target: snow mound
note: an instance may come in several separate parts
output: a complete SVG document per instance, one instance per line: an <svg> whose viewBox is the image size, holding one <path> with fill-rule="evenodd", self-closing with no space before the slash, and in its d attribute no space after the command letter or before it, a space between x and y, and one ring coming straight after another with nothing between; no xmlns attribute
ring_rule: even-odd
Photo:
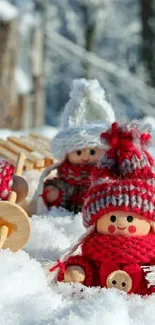
<svg viewBox="0 0 155 325"><path fill-rule="evenodd" d="M14 19L18 16L18 11L15 6L14 6L7 1L3 0L1 0L0 3L0 21L7 22L8 22Z"/></svg>
<svg viewBox="0 0 155 325"><path fill-rule="evenodd" d="M151 325L155 324L155 314L154 310L155 302L155 295L143 298L139 296L133 295L129 296L122 292L113 289L87 288L79 284L74 285L61 283L55 286L48 287L44 273L39 262L44 258L57 259L64 251L84 230L81 220L81 214L74 216L64 210L52 209L48 216L33 216L32 221L32 232L30 240L26 248L27 252L21 251L14 254L9 251L0 251L0 286L1 290L0 301L0 324L3 325L93 325ZM35 256L40 261L37 261L31 256Z"/></svg>
<svg viewBox="0 0 155 325"><path fill-rule="evenodd" d="M82 224L82 219L80 213L74 217L74 215L62 208L62 209L53 208L48 216L32 216L32 232L28 243L25 249L32 256L36 258L41 261L44 259L57 260L60 256L75 240L77 238L84 232L84 228Z"/></svg>
<svg viewBox="0 0 155 325"><path fill-rule="evenodd" d="M8 251L0 251L0 285L1 289L0 302L0 325L15 325L42 324L47 319L52 318L53 311L61 304L61 296L56 293L51 294L50 288L48 288L46 284L46 280L43 272L39 263L29 257L25 252L21 251L15 254Z"/></svg>

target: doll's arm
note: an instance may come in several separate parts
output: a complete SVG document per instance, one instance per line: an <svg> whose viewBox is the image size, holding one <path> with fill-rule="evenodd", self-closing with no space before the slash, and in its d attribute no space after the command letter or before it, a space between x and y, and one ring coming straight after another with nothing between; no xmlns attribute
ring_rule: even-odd
<svg viewBox="0 0 155 325"><path fill-rule="evenodd" d="M64 190L65 186L64 181L61 180L57 177L52 178L54 179L47 179L44 184L43 198L46 205L50 206L55 205L55 206L59 206L63 200L64 194Z"/></svg>
<svg viewBox="0 0 155 325"><path fill-rule="evenodd" d="M61 271L58 274L58 281L71 282L79 282L85 284L86 286L90 286L93 285L93 268L90 261L84 256L77 255L69 258L69 259L65 264L65 272Z"/></svg>

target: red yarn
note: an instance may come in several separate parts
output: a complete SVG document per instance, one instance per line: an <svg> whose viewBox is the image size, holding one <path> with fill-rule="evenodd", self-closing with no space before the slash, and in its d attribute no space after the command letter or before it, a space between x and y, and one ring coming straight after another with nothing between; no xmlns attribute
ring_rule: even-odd
<svg viewBox="0 0 155 325"><path fill-rule="evenodd" d="M57 173L56 177L47 179L44 184L44 192L42 196L44 200L44 204L49 208L53 206L61 206L66 209L75 213L77 213L81 211L83 204L83 199L85 194L89 187L91 182L90 177L93 167L93 165L80 165L72 164L67 160L61 164L57 169ZM59 196L57 200L51 203L46 200L46 186L55 186L59 191Z"/></svg>
<svg viewBox="0 0 155 325"><path fill-rule="evenodd" d="M84 269L86 277L84 284L88 286L99 286L103 287L106 286L106 280L108 275L115 270L121 269L127 272L131 276L133 283L131 291L132 292L143 295L149 294L155 291L155 287L148 288L144 273L140 266L149 265L155 265L155 235L151 233L146 236L137 237L115 236L102 235L95 232L93 232L83 240L82 249L82 254L70 257L66 263L65 261L65 268L72 265L76 265L80 266ZM58 280L61 281L63 280L63 272L59 271Z"/></svg>
<svg viewBox="0 0 155 325"><path fill-rule="evenodd" d="M133 132L131 131L127 132L120 129L117 122L115 122L114 124L113 122L111 129L111 133L107 132L102 133L101 135L101 139L106 139L108 143L108 144L111 148L107 151L108 158L110 159L114 159L118 160L118 163L121 164L124 159L131 159L134 153L140 160L140 152L136 147L133 142ZM144 142L148 140L149 135L142 134L141 137L142 138L142 142Z"/></svg>
<svg viewBox="0 0 155 325"><path fill-rule="evenodd" d="M129 201L127 206L124 202L116 208L117 207L110 202L107 207L100 207L100 210L93 214L92 215L88 225L94 224L100 217L102 215L108 212L117 210L126 211L131 211L137 213L141 215L147 219L155 222L155 213L149 210L144 210L143 205L139 206L131 206L132 197L139 197L143 203L146 199L155 206L155 197L151 194L154 193L154 186L150 185L142 180L138 179L137 180L135 176L135 180L129 179L119 180L119 181L110 179L109 182L102 184L98 184L94 187L91 187L87 192L85 196L85 200L83 210L83 215L91 205L95 206L96 201L103 200L108 196L116 198L120 196L129 195ZM104 188L104 193L103 191Z"/></svg>
<svg viewBox="0 0 155 325"><path fill-rule="evenodd" d="M42 197L43 200L45 205L47 206L51 206L52 204L52 203L47 201L46 196L50 191L50 189L45 187L43 192L44 193L38 196ZM54 206L58 207L58 205L59 207L62 201L62 191L59 190L59 194L58 198L54 201Z"/></svg>
<svg viewBox="0 0 155 325"><path fill-rule="evenodd" d="M76 184L85 185L89 185L90 184L89 177L92 171L93 165L73 164L72 164L67 160L66 159L58 168L58 172L59 178L63 180L67 180L68 183L72 185L78 185Z"/></svg>
<svg viewBox="0 0 155 325"><path fill-rule="evenodd" d="M64 274L65 270L65 264L63 263L59 260L57 260L57 264L50 268L49 271L52 272L56 270L58 267Z"/></svg>
<svg viewBox="0 0 155 325"><path fill-rule="evenodd" d="M9 163L4 160L1 159L0 162L0 200L7 200L9 195L10 194L13 183L14 167L13 165Z"/></svg>
<svg viewBox="0 0 155 325"><path fill-rule="evenodd" d="M155 221L155 198L154 194L155 190L155 171L153 158L150 155L146 150L146 148L151 138L150 134L146 132L142 132L137 124L132 123L122 124L122 125L115 122L108 131L101 134L101 142L109 146L105 154L100 161L98 165L93 168L91 186L87 191L83 209L83 218L84 226L87 227L92 224L102 215L110 211L118 210L131 211L141 215L150 220Z"/></svg>

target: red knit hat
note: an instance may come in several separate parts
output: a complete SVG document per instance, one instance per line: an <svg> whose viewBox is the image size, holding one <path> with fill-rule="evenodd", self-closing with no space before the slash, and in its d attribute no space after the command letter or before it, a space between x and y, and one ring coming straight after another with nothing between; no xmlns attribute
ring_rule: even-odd
<svg viewBox="0 0 155 325"><path fill-rule="evenodd" d="M2 159L0 159L0 200L7 200L9 195L10 194L13 183L14 167L13 165Z"/></svg>
<svg viewBox="0 0 155 325"><path fill-rule="evenodd" d="M91 186L87 193L84 204L83 213L83 222L85 227L88 227L94 224L99 217L110 211L121 210L134 212L144 216L147 219L155 221L155 176L154 163L153 159L146 150L151 138L150 132L145 131L141 131L139 125L135 122L123 124L122 125L115 122L107 132L101 134L101 142L107 146L106 154L102 157L98 165L93 170Z"/></svg>

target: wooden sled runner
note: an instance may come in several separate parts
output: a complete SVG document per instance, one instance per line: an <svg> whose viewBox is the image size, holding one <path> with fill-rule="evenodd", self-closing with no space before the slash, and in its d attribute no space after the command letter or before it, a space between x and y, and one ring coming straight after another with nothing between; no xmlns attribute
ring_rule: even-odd
<svg viewBox="0 0 155 325"><path fill-rule="evenodd" d="M0 201L0 248L4 249L9 248L13 252L15 252L23 248L26 244L29 238L31 229L30 222L29 218L27 214L21 207L16 204L16 200L17 196L15 192L12 191L7 201ZM18 176L21 176L24 164L25 156L22 152L19 156L16 167L16 172L14 173Z"/></svg>

